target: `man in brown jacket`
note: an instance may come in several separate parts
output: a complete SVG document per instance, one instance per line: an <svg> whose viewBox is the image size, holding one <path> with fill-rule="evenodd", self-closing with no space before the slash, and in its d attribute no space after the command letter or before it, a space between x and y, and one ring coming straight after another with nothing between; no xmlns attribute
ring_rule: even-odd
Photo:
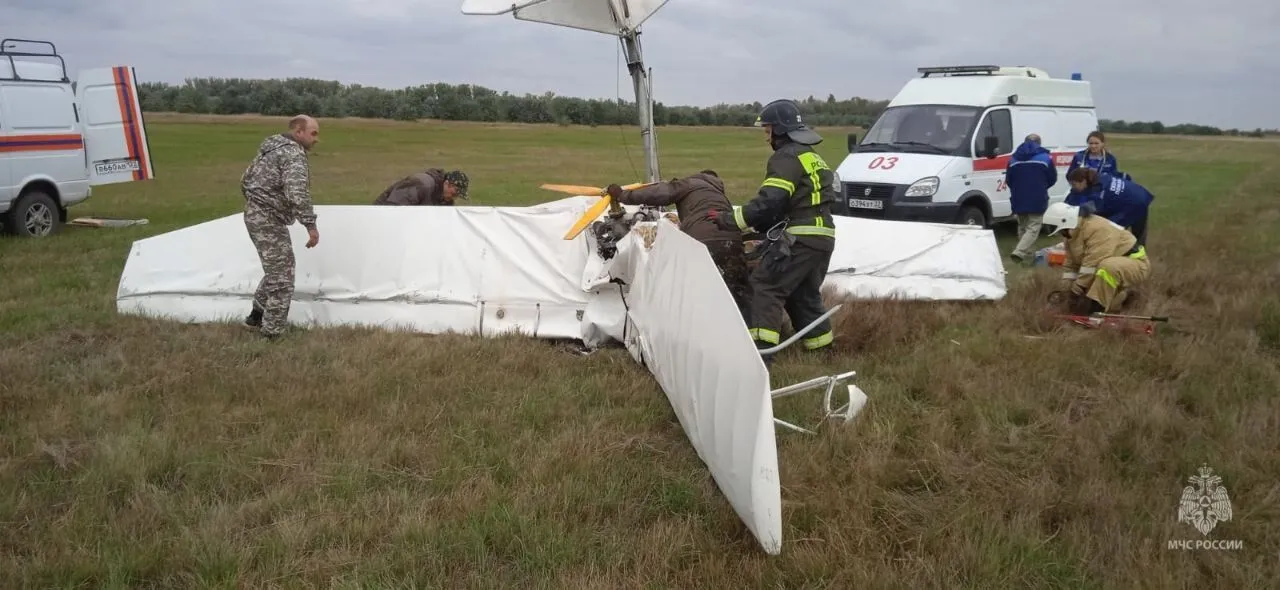
<svg viewBox="0 0 1280 590"><path fill-rule="evenodd" d="M713 211L722 216L732 216L732 205L725 193L723 182L713 170L704 170L696 174L631 190L623 190L618 184L610 184L606 190L618 204L663 207L674 204L682 231L706 246L711 256L745 320L749 306L748 274L741 231L723 230L707 215Z"/></svg>
<svg viewBox="0 0 1280 590"><path fill-rule="evenodd" d="M411 175L394 183L380 194L374 201L374 205L422 206L452 206L456 197L469 200L468 193L469 179L465 173L455 170L447 173L437 167Z"/></svg>
<svg viewBox="0 0 1280 590"><path fill-rule="evenodd" d="M1070 286L1072 311L1078 313L1113 312L1121 307L1136 287L1146 282L1150 278L1151 268L1144 246L1138 245L1134 234L1107 219L1097 215L1080 216L1080 208L1060 202L1050 206L1044 216L1044 224L1057 226L1050 236L1062 231L1067 239L1063 279L1071 282Z"/></svg>

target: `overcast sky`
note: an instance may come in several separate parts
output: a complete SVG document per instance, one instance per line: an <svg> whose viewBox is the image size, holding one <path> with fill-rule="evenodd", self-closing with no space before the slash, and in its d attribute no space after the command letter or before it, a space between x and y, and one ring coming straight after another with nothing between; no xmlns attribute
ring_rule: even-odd
<svg viewBox="0 0 1280 590"><path fill-rule="evenodd" d="M1126 0L1122 2L1063 3L924 0L869 2L847 0L672 0L642 27L646 63L654 69L655 99L670 105L761 101L786 96L890 98L923 65L990 63L1037 66L1060 78L1077 71L1093 82L1100 118L1201 123L1223 127L1280 128L1280 3L1269 0ZM633 98L614 37L514 19L510 16L468 16L460 13L461 0L0 0L3 36L53 40L72 69L127 64L135 67L141 80L179 83L186 77L311 77L395 88L432 82L473 83L500 90L580 96Z"/></svg>

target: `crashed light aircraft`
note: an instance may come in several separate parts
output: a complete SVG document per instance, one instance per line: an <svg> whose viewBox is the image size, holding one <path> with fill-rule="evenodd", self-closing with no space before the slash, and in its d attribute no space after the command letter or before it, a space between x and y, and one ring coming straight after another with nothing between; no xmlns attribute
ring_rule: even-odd
<svg viewBox="0 0 1280 590"><path fill-rule="evenodd" d="M297 225L290 227L297 263L296 290L288 321L311 326L363 325L428 333L461 332L489 336L514 331L540 338L577 339L589 348L619 343L656 378L695 449L730 504L768 555L779 555L782 545L781 503L774 425L813 432L773 418L772 399L822 388L824 417L851 419L866 398L855 385L846 385L848 400L836 407L834 391L854 375L849 371L772 390L768 371L706 249L651 209L624 208L624 215L609 215L598 191L593 192L531 207L432 207L316 206L325 224L325 244L313 250L305 249L306 232ZM1004 272L992 233L978 227L836 217L836 248L824 286L843 297L942 300L996 300L1005 295ZM118 312L193 322L237 321L246 313L262 271L239 213L134 242L116 294ZM612 35L621 42L636 94L648 183L659 179L650 82L641 54L638 29L669 0L463 0L464 15L512 15L517 19ZM584 217L596 220L589 225L574 223ZM430 250L429 258L406 254Z"/></svg>
<svg viewBox="0 0 1280 590"><path fill-rule="evenodd" d="M537 338L578 340L587 348L621 344L659 383L695 449L726 498L768 554L779 554L782 541L781 504L774 425L812 432L773 418L772 398L822 388L824 417L850 418L866 397L853 385L846 386L849 397L839 408L832 397L837 386L854 375L851 371L773 390L768 372L705 246L682 233L667 217L638 222L601 257L599 235L608 213L572 240L564 232L601 200L595 196L576 196L528 207L440 207L316 206L318 217L327 220L323 245L305 249L306 231L298 225L289 226L297 262L296 291L289 315L290 324L318 327L357 325L434 334L453 332L493 336L513 331ZM1005 296L1004 273L992 232L974 227L836 217L836 247L824 287L842 297L859 299L996 300ZM189 322L237 322L246 314L263 271L239 213L133 242L117 288L118 313ZM623 207L628 217L641 213L638 208Z"/></svg>

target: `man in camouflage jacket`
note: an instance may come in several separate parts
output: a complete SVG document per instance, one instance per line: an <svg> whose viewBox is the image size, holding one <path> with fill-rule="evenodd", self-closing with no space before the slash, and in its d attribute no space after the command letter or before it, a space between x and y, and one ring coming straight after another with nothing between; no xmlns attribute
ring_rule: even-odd
<svg viewBox="0 0 1280 590"><path fill-rule="evenodd" d="M307 248L315 247L319 239L313 207L309 191L309 173L308 152L318 140L318 122L310 116L300 115L290 120L288 132L269 136L261 143L257 155L241 177L241 188L245 201L244 222L263 266L264 275L255 292L252 311L245 321L246 326L259 328L263 336L275 339L285 328L295 286L295 257L288 227L296 220L308 230Z"/></svg>

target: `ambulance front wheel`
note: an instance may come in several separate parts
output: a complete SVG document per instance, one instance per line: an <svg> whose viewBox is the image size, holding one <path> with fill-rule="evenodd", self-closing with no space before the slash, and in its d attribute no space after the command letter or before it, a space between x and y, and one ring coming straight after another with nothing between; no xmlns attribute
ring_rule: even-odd
<svg viewBox="0 0 1280 590"><path fill-rule="evenodd" d="M984 211L979 207L975 205L967 204L960 209L958 216L957 223L965 225L974 225L980 227L986 227L987 221Z"/></svg>

